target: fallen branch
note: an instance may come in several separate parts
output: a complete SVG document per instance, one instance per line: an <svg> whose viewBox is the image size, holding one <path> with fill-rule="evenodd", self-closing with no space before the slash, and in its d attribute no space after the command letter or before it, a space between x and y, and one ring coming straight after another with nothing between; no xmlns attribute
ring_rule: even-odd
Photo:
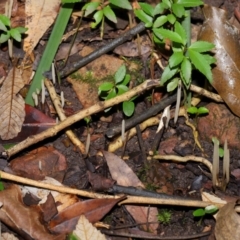
<svg viewBox="0 0 240 240"><path fill-rule="evenodd" d="M62 130L70 126L80 120L86 117L104 110L105 109L111 107L120 103L126 101L130 100L133 97L141 93L146 90L151 88L155 86L159 86L160 85L159 80L154 80L151 79L147 80L143 83L123 94L112 99L102 102L96 104L86 109L82 110L66 119L58 124L38 134L29 137L23 141L19 143L13 147L3 152L2 153L2 157L9 158L15 154L30 146L55 135Z"/></svg>

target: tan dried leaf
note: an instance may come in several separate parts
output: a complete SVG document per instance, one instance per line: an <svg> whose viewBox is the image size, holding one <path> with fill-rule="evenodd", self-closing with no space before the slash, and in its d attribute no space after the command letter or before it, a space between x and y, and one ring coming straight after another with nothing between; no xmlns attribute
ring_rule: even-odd
<svg viewBox="0 0 240 240"><path fill-rule="evenodd" d="M0 93L0 135L3 140L7 140L16 137L21 130L25 117L25 104L24 99L18 93L22 87L23 88L24 84L19 70L15 68L11 69L2 86Z"/></svg>
<svg viewBox="0 0 240 240"><path fill-rule="evenodd" d="M84 215L81 215L78 222L76 226L76 228L73 232L73 234L79 238L79 239L84 240L90 240L95 239L102 240L106 240L106 237L91 224Z"/></svg>
<svg viewBox="0 0 240 240"><path fill-rule="evenodd" d="M203 10L204 15L206 19L204 23L201 31L199 35L199 40L208 41L215 44L214 56L217 60L216 66L212 69L213 75L213 80L212 85L235 115L240 116L240 110L239 106L240 102L240 92L239 94L240 82L239 80L240 76L240 56L239 51L240 47L239 40L239 30L235 27L229 23L228 19L227 12L221 9L207 5L204 5Z"/></svg>
<svg viewBox="0 0 240 240"><path fill-rule="evenodd" d="M19 240L19 238L16 238L13 234L9 233L5 232L7 233L2 233L1 236L1 240Z"/></svg>
<svg viewBox="0 0 240 240"><path fill-rule="evenodd" d="M26 53L31 54L32 50L33 50L40 39L49 27L51 26L55 19L58 13L59 8L61 1L59 0L53 0L49 1L41 0L27 0L25 4L26 21L26 25L24 26L28 28L27 34L29 35L24 39L24 49Z"/></svg>
<svg viewBox="0 0 240 240"><path fill-rule="evenodd" d="M216 240L226 240L224 239L238 240L240 235L240 218L238 214L236 212L234 208L235 206L235 202L227 203L227 204L221 208L217 214L216 220L215 233Z"/></svg>

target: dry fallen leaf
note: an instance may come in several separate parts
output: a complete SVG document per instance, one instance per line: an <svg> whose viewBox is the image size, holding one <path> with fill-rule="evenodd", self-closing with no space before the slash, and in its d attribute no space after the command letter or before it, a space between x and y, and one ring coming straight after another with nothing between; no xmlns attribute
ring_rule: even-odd
<svg viewBox="0 0 240 240"><path fill-rule="evenodd" d="M199 40L208 41L215 44L215 57L217 61L216 66L212 69L213 75L213 86L224 100L235 115L240 116L240 91L239 93L240 85L240 53L239 34L238 29L229 23L227 16L227 12L221 9L207 5L203 6L203 12L206 19L204 23L201 31L199 36Z"/></svg>
<svg viewBox="0 0 240 240"><path fill-rule="evenodd" d="M13 67L9 72L2 86L0 93L0 123L1 121L0 130L0 135L3 140L7 140L16 137L21 130L25 117L25 104L24 100L21 95L17 94L24 85L24 83L21 77L21 74L19 70Z"/></svg>
<svg viewBox="0 0 240 240"><path fill-rule="evenodd" d="M42 36L50 26L51 26L55 19L58 13L59 8L61 1L59 0L53 0L49 1L41 0L29 0L25 2L25 5L26 23L25 27L28 28L27 34L28 34L26 38L24 40L24 50L27 54L31 54L36 45L39 41Z"/></svg>
<svg viewBox="0 0 240 240"><path fill-rule="evenodd" d="M16 238L13 234L9 233L5 232L7 233L2 233L1 236L1 240L17 240L20 238Z"/></svg>
<svg viewBox="0 0 240 240"><path fill-rule="evenodd" d="M144 188L144 186L133 171L132 170L123 160L114 154L109 152L103 151L104 156L108 165L110 173L111 173L112 177L117 183L119 185L125 186L140 187ZM151 224L148 225L150 226L143 225L144 230L148 230L148 228L154 233L156 233L156 231L159 225L158 223L157 214L158 216L158 211L156 207L148 207L129 205L125 205L125 206L128 211L132 216L137 223L151 222L155 222L157 223Z"/></svg>
<svg viewBox="0 0 240 240"><path fill-rule="evenodd" d="M222 207L217 214L216 218L215 233L216 240L239 240L240 232L240 218L238 214L236 212L234 208L235 206L235 202L231 202Z"/></svg>
<svg viewBox="0 0 240 240"><path fill-rule="evenodd" d="M21 193L19 187L16 185L12 185L8 188L0 192L0 202L4 203L0 211L0 221L4 222L8 226L9 226L17 232L21 234L26 239L32 238L35 239L55 239L56 235L55 236L49 233L44 226L40 221L41 215L39 208L34 206L28 207L23 204L22 199Z"/></svg>
<svg viewBox="0 0 240 240"><path fill-rule="evenodd" d="M72 233L80 239L83 240L90 240L94 239L101 240L106 240L106 239L105 235L104 235L93 226L84 215L81 215L79 219L75 229Z"/></svg>

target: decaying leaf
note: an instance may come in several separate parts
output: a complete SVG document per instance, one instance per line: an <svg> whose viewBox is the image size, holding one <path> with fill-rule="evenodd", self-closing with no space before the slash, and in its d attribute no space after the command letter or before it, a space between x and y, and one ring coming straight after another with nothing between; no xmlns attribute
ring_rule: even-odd
<svg viewBox="0 0 240 240"><path fill-rule="evenodd" d="M56 237L48 232L44 226L40 221L41 217L41 214L38 208L33 206L32 207L28 207L23 204L22 199L21 193L19 187L16 185L12 185L7 189L0 192L0 201L3 204L0 210L0 220L12 228L17 232L21 234L25 239L47 239L52 240Z"/></svg>
<svg viewBox="0 0 240 240"><path fill-rule="evenodd" d="M106 238L106 237L92 225L84 215L81 215L79 219L75 229L73 232L73 234L77 237L82 240L91 240L89 239L105 240Z"/></svg>
<svg viewBox="0 0 240 240"><path fill-rule="evenodd" d="M5 232L7 233L2 233L1 236L1 240L18 240L18 238L16 238L13 234L9 233Z"/></svg>
<svg viewBox="0 0 240 240"><path fill-rule="evenodd" d="M27 54L31 54L32 51L42 36L51 25L54 21L58 13L58 11L61 1L59 0L53 0L49 1L41 0L29 0L25 2L26 23L25 27L29 28L28 29L28 34L26 38L24 40L24 50Z"/></svg>
<svg viewBox="0 0 240 240"><path fill-rule="evenodd" d="M213 86L224 100L235 115L240 116L240 91L239 93L240 85L240 54L239 33L237 28L230 24L227 20L227 12L222 9L206 5L203 8L203 12L205 16L206 20L203 25L202 29L199 36L199 40L209 41L215 44L215 57L217 61L216 65L213 69Z"/></svg>
<svg viewBox="0 0 240 240"><path fill-rule="evenodd" d="M108 165L110 173L111 173L112 177L117 183L119 185L125 186L140 187L144 188L144 186L133 171L132 170L123 160L114 154L109 152L103 151L104 156ZM129 205L125 205L125 206L128 211L132 216L137 223L151 222L155 222L156 223L152 224L147 225L149 226L143 225L144 230L149 230L155 233L159 225L157 219L158 211L156 207L148 207Z"/></svg>
<svg viewBox="0 0 240 240"><path fill-rule="evenodd" d="M234 209L235 205L235 202L227 203L227 204L221 208L217 214L216 221L215 230L215 234L216 240L226 240L224 239L238 240L240 235L240 218L239 216Z"/></svg>
<svg viewBox="0 0 240 240"><path fill-rule="evenodd" d="M24 83L21 77L21 74L19 70L15 68L12 68L3 83L0 93L0 135L3 140L7 140L16 137L19 132L21 131L22 125L24 121L25 115L25 104L24 100L21 95L17 94L24 85Z"/></svg>
<svg viewBox="0 0 240 240"><path fill-rule="evenodd" d="M74 230L79 218L83 213L91 223L94 223L100 220L111 210L113 206L126 197L121 197L123 198L113 199L93 199L84 201L80 201L68 207L58 214L50 221L49 226L49 227L53 232L58 233L68 233Z"/></svg>

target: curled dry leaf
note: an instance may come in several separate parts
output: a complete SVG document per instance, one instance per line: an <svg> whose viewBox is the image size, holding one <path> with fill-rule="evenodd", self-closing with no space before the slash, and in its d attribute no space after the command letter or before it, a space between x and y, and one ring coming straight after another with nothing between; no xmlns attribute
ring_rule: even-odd
<svg viewBox="0 0 240 240"><path fill-rule="evenodd" d="M84 215L81 215L79 219L75 229L72 233L80 239L83 240L96 239L101 240L105 240L106 238L105 236L92 225Z"/></svg>
<svg viewBox="0 0 240 240"><path fill-rule="evenodd" d="M19 70L15 68L11 69L2 86L0 93L0 123L1 121L0 130L0 135L3 140L7 140L16 137L21 130L25 117L25 104L24 100L21 95L17 94L24 85L24 83L21 77L21 74Z"/></svg>
<svg viewBox="0 0 240 240"><path fill-rule="evenodd" d="M240 91L239 93L240 85L240 52L238 52L240 48L239 39L239 33L237 28L230 24L227 20L227 12L221 9L206 5L203 8L203 12L206 19L204 23L201 31L199 36L199 40L209 41L215 44L215 57L217 60L216 67L213 68L213 80L212 84L219 94L224 100L235 115L240 116Z"/></svg>
<svg viewBox="0 0 240 240"><path fill-rule="evenodd" d="M235 202L230 202L232 203L228 203L220 209L217 215L216 219L215 234L216 240L226 240L224 239L238 240L240 235L240 218L238 214L236 212L234 208L235 206Z"/></svg>

